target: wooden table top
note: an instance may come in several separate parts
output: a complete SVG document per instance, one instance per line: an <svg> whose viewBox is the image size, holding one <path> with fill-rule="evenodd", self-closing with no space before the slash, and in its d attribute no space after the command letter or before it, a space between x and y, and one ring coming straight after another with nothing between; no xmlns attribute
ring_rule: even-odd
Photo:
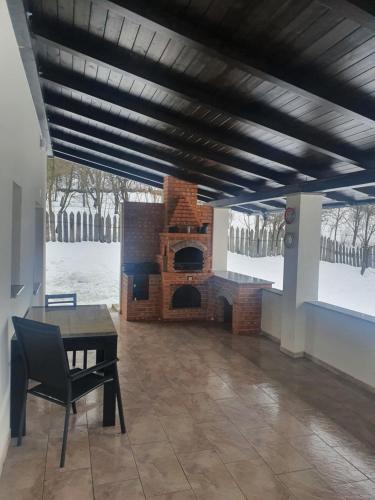
<svg viewBox="0 0 375 500"><path fill-rule="evenodd" d="M62 337L67 338L82 337L105 336L117 336L116 330L106 305L81 305L74 307L31 307L25 317L32 320L55 325L60 327Z"/></svg>

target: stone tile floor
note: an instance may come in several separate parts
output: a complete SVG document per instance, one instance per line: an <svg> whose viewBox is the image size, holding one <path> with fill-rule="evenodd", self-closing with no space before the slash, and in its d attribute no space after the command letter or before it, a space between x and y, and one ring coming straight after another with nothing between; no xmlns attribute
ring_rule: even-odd
<svg viewBox="0 0 375 500"><path fill-rule="evenodd" d="M103 429L100 424L101 410L101 392L92 393L78 408L78 415L73 417L69 438L66 466L62 471L58 467L64 411L31 396L28 405L27 436L21 449L11 445L0 482L0 500L139 500L143 499L176 500L234 500L247 498L252 500L375 499L375 397L307 360L293 360L280 353L276 344L263 337L234 337L218 326L189 324L127 323L114 315L121 336L119 349L121 382L129 434L122 436L118 427Z"/></svg>

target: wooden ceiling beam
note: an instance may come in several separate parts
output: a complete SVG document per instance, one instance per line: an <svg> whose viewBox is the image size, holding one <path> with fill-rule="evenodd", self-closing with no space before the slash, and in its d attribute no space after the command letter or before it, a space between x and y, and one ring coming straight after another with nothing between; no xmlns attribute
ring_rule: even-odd
<svg viewBox="0 0 375 500"><path fill-rule="evenodd" d="M99 84L88 86L84 80L76 77L65 77L63 72L57 68L53 67L49 69L45 68L44 80L53 85L57 85L58 88L62 87L69 92L77 92L82 95L108 103L123 107L125 98L121 99L117 98L115 92L108 92L107 87ZM50 99L50 96L55 93L45 89L45 94L47 97L47 102L60 105L64 103L64 109L71 112L75 110L80 113L82 105L86 107L86 111L90 110L87 117L94 120L97 119L103 120L105 114L121 121L111 122L102 121L106 124L121 129L125 118L116 116L95 107L86 105L82 102L60 96L63 100L58 101ZM319 174L319 178L325 178L329 175L333 175L328 170L323 173L322 169L319 169L309 166L307 161L301 159L277 149L264 145L267 152L271 150L271 156L279 154L281 158L290 157L292 162L296 159L301 165L301 172L314 178ZM209 137L212 141L212 134L214 134L214 139L232 147L247 152L247 149L252 146L250 138L250 145L247 144L247 139L237 134L223 133L213 130ZM138 112L144 116L156 119L161 117L153 113L146 115L144 106L136 106L128 104L125 109L132 111ZM192 127L191 132L200 134L207 128L203 127L198 121ZM342 193L335 193L339 202L352 199ZM66 101L73 102L73 110L71 104L65 108ZM133 122L136 133L139 125ZM169 121L162 121L162 123L169 123ZM66 85L68 80L70 86ZM264 147L260 146L255 145L255 147Z"/></svg>
<svg viewBox="0 0 375 500"><path fill-rule="evenodd" d="M241 46L237 44L218 27L190 22L186 22L185 17L179 16L164 12L151 2L140 0L94 0L95 3L153 31L162 33L186 45L248 73L313 101L326 107L328 111L333 110L342 115L366 123L370 126L375 127L375 120L374 109L370 110L367 104L362 104L350 93L342 92L335 86L328 87L317 75L308 68L304 71L295 71L282 65L278 64L277 60L263 60L248 52ZM362 26L375 31L375 9L372 0L316 0L320 3L337 12L338 16L346 17L357 22Z"/></svg>
<svg viewBox="0 0 375 500"><path fill-rule="evenodd" d="M81 158L80 153L78 149L74 155L63 152L65 148L56 143L54 152L54 156L87 167L96 169L107 172L111 174L123 177L161 189L163 189L163 177L161 177L157 180L151 179L142 172L138 175L130 174L126 170L122 169L108 167L105 163L101 164ZM198 198L202 201L208 202L215 199L214 193L198 187Z"/></svg>
<svg viewBox="0 0 375 500"><path fill-rule="evenodd" d="M53 143L53 153L55 157L70 161L83 166L100 170L111 174L116 175L157 188L163 189L163 177L151 174L145 173L141 171L135 173L134 168L130 174L129 169L115 162L110 161L104 158L98 157L57 143ZM215 199L216 194L198 186L198 199L207 203L208 202ZM242 207L234 207L234 210L248 214L261 213L265 212L256 207L250 206L246 208Z"/></svg>
<svg viewBox="0 0 375 500"><path fill-rule="evenodd" d="M54 110L56 110L61 113L66 111L82 118L94 121L102 127L109 126L167 147L209 160L259 177L277 182L281 184L286 184L292 182L296 177L296 173L291 171L289 172L278 171L249 160L242 159L221 151L219 152L194 142L188 142L167 133L159 131L155 128L130 120L122 116L111 113L102 109L98 109L83 102L78 101L45 89L44 95L45 103ZM269 160L268 156L263 158Z"/></svg>
<svg viewBox="0 0 375 500"><path fill-rule="evenodd" d="M240 205L246 205L247 203L262 202L277 199L295 193L302 192L306 193L321 192L328 192L346 188L352 188L371 185L375 185L375 171L360 171L344 175L341 175L327 179L320 179L273 189L266 191L251 194L245 193L231 199L219 199L209 203L215 207L232 207Z"/></svg>
<svg viewBox="0 0 375 500"><path fill-rule="evenodd" d="M253 138L244 136L234 132L207 125L201 121L187 117L183 117L151 102L147 102L147 106L140 100L130 95L111 88L104 84L94 81L89 82L81 76L73 72L62 69L52 64L44 63L43 68L42 80L58 89L62 88L70 92L75 92L95 100L99 100L156 121L179 129L189 134L206 138L228 147L233 148L294 169L303 174L313 177L327 176L331 174L329 165L322 168L317 161L310 158L302 158ZM93 108L99 117L100 111Z"/></svg>
<svg viewBox="0 0 375 500"><path fill-rule="evenodd" d="M51 135L53 143L58 141L89 150L91 154L104 154L111 157L114 161L117 160L124 162L132 168L136 166L145 169L165 175L170 175L180 179L210 188L220 193L226 193L229 195L235 195L240 193L244 190L238 187L231 186L217 180L209 178L203 175L199 175L178 169L171 166L142 157L137 156L117 149L100 144L94 140L85 139L81 137L58 130L51 127Z"/></svg>
<svg viewBox="0 0 375 500"><path fill-rule="evenodd" d="M317 2L327 7L339 16L342 17L353 20L361 26L375 33L375 3L371 0L317 0Z"/></svg>
<svg viewBox="0 0 375 500"><path fill-rule="evenodd" d="M249 103L228 94L224 95L215 94L210 87L199 84L195 80L171 71L143 58L133 57L129 51L114 46L113 44L76 29L62 29L60 25L44 22L33 22L33 31L38 42L59 49L88 61L144 83L166 92L196 106L202 105L211 111L225 115L235 120L285 139L297 142L311 150L335 160L348 162L357 165L361 164L361 153L356 148L329 136L327 132L323 132L263 103L254 101Z"/></svg>
<svg viewBox="0 0 375 500"><path fill-rule="evenodd" d="M172 155L150 146L118 135L58 114L54 113L48 113L50 127L60 127L68 130L74 133L83 134L89 137L100 140L113 145L125 148L132 153L138 153L149 156L153 160L157 159L170 164L183 172L207 176L214 179L223 181L237 189L239 188L253 191L266 187L265 181L260 179L254 180L249 180L231 173L222 171L217 168L209 168L189 160L179 159ZM124 152L125 159L130 162L135 161L140 157L130 154Z"/></svg>
<svg viewBox="0 0 375 500"><path fill-rule="evenodd" d="M53 153L55 157L64 159L70 161L80 163L88 167L97 169L114 175L118 175L139 182L145 183L155 187L163 188L163 178L154 174L147 175L149 174L146 172L138 171L135 169L127 167L123 165L118 165L112 162L108 162L104 159L98 157L94 160L92 156L90 160L78 150L74 150L57 143L54 143L53 148Z"/></svg>
<svg viewBox="0 0 375 500"><path fill-rule="evenodd" d="M217 192L212 194L212 199L227 193L228 195L237 196L243 194L244 190L225 185L213 179L206 179L202 176L183 172L177 169L173 169L165 165L154 162L141 157L130 156L122 151L101 145L94 141L87 140L80 137L58 131L52 128L51 131L51 136L54 148L62 148L72 154L78 151L74 147L84 148L90 152L78 150L80 156L90 161L98 161L98 163L106 164L113 168L121 168L122 164L118 160L127 162L124 168L135 175L144 172L138 168L147 169L144 175L148 178L153 174L147 170L152 169L160 174L173 176L189 182L193 182L199 186L203 186ZM104 154L111 157L110 161L97 155Z"/></svg>

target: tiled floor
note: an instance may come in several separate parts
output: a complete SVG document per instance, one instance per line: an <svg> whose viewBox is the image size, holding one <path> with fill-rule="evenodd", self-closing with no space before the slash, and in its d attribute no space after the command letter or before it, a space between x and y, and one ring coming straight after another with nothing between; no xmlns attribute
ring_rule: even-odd
<svg viewBox="0 0 375 500"><path fill-rule="evenodd" d="M234 500L247 498L252 500L375 499L375 398L306 360L293 360L280 353L276 344L264 338L235 337L218 327L187 324L146 324L126 323L114 316L120 332L121 383L126 409L128 436L120 435L118 427L104 429L100 426L101 402L100 393L91 395L78 409L78 415L72 419L65 470L58 469L63 417L62 411L40 400L30 398L28 413L28 434L21 448L10 447L0 483L0 500L138 500L142 499L177 500Z"/></svg>

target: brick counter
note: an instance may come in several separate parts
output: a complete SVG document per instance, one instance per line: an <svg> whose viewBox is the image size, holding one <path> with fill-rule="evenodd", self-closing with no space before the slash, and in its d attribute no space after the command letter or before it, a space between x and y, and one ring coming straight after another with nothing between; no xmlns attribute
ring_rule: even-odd
<svg viewBox="0 0 375 500"><path fill-rule="evenodd" d="M223 321L224 313L224 300L225 298L232 307L232 333L239 335L252 335L259 334L261 329L261 321L262 289L272 288L272 282L267 281L236 273L227 271L225 272L214 272L210 284L210 290L214 319L219 322Z"/></svg>

